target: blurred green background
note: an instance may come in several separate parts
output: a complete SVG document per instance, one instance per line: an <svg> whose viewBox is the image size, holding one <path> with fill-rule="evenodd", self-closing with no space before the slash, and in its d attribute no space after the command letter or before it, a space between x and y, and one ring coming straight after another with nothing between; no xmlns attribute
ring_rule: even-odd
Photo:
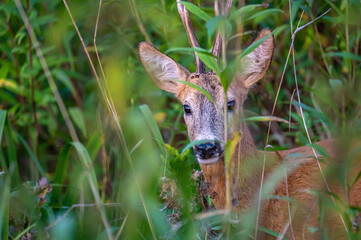
<svg viewBox="0 0 361 240"><path fill-rule="evenodd" d="M100 79L100 88L90 66L89 62L63 1L55 0L48 1L28 0L21 3L33 29L54 81L74 126L79 142L73 141L45 74L15 2L3 0L0 6L0 214L0 239L216 239L223 236L225 226L231 225L230 238L252 239L254 223L246 220L236 223L219 215L207 218L201 212L212 209L211 200L204 190L204 183L191 149L181 154L188 141L181 104L170 94L159 90L148 77L139 60L137 46L140 41L148 41L191 71L195 70L193 53L176 48L189 47L186 34L178 13L175 0L141 0L103 1L99 17L96 44L101 63L97 59L94 38L99 2L73 0L67 2ZM273 61L264 79L251 89L246 105L248 116L267 116L271 113L291 44L291 24L294 32L298 23L302 26L332 8L325 16L298 32L294 42L296 74L307 128L313 142L333 137L359 137L361 130L360 40L361 4L360 0L298 0L290 1L234 1L229 24L228 48L230 57L235 46L247 47L260 30L267 27L276 31ZM285 123L272 123L269 143L277 149L285 149L309 144L295 93L296 84L291 56L286 67L285 76L277 101L274 115L292 122L291 128ZM214 22L213 0L198 0L192 2L212 18L209 22L191 13L195 30L202 48L209 50L212 45ZM258 147L264 148L267 136L268 122L250 122L251 130ZM108 112L107 101L113 102L118 118ZM361 237L351 233L349 238ZM346 214L354 215L356 210L350 211ZM101 89L105 89L107 97L103 95Z"/></svg>

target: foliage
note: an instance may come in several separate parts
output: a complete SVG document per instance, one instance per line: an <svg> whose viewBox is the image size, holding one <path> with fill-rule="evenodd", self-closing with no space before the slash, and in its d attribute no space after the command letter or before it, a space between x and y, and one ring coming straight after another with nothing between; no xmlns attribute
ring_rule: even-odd
<svg viewBox="0 0 361 240"><path fill-rule="evenodd" d="M206 212L214 209L198 165L191 150L181 151L189 143L182 117L182 107L173 96L158 89L151 83L138 59L137 43L147 40L164 52L191 71L195 71L192 49L188 49L188 40L176 9L176 1L135 0L102 2L95 49L93 41L99 2L74 0L67 2L101 80L100 86L105 90L106 96L98 85L75 29L72 24L63 2L58 0L23 0L22 5L38 40L47 64L79 138L79 143L72 139L57 100L50 86L18 9L13 1L4 0L0 8L0 239L97 239L118 238L137 239L142 238L181 239L252 238L254 226L254 212L239 216L216 214L209 217ZM202 48L196 49L208 68L219 74L226 89L234 73L232 60L253 50L255 46L249 44L258 31L267 27L274 30L276 46L271 66L266 76L256 87L252 88L245 108L250 119L271 115L273 102L278 95L274 116L290 120L291 124L273 122L268 144L279 150L309 144L308 134L312 143L335 136L345 140L345 148L351 139L361 136L361 100L360 20L361 4L358 0L291 1L291 9L288 1L235 1L229 17L213 17L212 0L184 2L190 13ZM227 65L218 65L209 52L216 30L223 31L228 43ZM258 148L264 148L266 144L268 125L258 121L248 121ZM330 8L330 12L310 25L298 31L294 39L295 63L287 58L295 29L306 24ZM352 208L343 203L340 212L349 219L356 219L358 209ZM336 173L341 180L347 174L348 163ZM111 115L107 108L113 104L118 116ZM350 188L357 179L351 179L343 187ZM350 231L350 239L357 239L361 235ZM328 155L322 148L314 147L322 155ZM324 212L332 204L324 203ZM280 234L259 228L272 235ZM280 82L286 64L284 81ZM97 49L102 65L97 62ZM347 221L350 230L353 222ZM299 101L296 89L301 93ZM310 227L309 231L320 231Z"/></svg>

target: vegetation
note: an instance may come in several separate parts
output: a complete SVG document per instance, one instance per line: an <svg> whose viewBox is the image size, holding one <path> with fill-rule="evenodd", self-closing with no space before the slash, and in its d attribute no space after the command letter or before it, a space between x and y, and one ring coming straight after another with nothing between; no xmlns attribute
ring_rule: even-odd
<svg viewBox="0 0 361 240"><path fill-rule="evenodd" d="M188 143L186 130L182 118L183 112L181 104L171 95L154 86L141 65L137 55L137 46L140 41L148 41L187 68L194 72L194 57L177 10L176 1L155 0L104 1L4 0L0 8L0 239L182 239L253 238L255 223L243 215L212 212L213 207L196 160ZM208 53L217 29L223 32L227 40L229 59L251 51L254 46L248 47L258 30L268 27L274 31L276 45L271 66L265 78L252 89L247 104L247 116L275 116L290 121L269 123L270 117L256 118L248 123L259 148L270 145L275 149L284 149L315 143L320 140L335 137L345 140L345 147L349 145L350 139L361 137L361 85L360 26L361 2L357 0L234 1L229 17L214 17L213 0L197 1L185 4L191 15L206 65L218 72L227 67L224 63L219 70ZM345 217L350 239L359 239L360 235L351 228L357 227L358 209L337 200L339 212ZM335 177L343 181L349 168L345 154L345 165L338 168ZM324 211L335 206L324 202L319 198ZM344 183L345 189L351 189L354 178ZM323 149L313 144L316 150L325 156ZM280 235L265 229L260 229L276 236ZM306 230L317 232L317 227Z"/></svg>

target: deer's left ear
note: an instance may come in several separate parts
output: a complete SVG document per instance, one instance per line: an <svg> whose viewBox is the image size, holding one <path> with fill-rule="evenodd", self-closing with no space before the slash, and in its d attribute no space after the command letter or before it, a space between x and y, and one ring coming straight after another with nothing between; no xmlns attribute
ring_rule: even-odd
<svg viewBox="0 0 361 240"><path fill-rule="evenodd" d="M186 81L189 75L189 71L176 62L168 56L162 53L151 45L145 42L141 42L139 45L139 54L141 61L147 72L157 86L162 89L177 95L179 89L180 83L176 80L181 80Z"/></svg>
<svg viewBox="0 0 361 240"><path fill-rule="evenodd" d="M256 49L244 57L241 61L240 71L237 77L241 80L244 87L249 88L255 83L263 77L267 71L271 62L273 53L274 45L274 38L269 29L263 29L258 36L254 42L255 42L264 37L269 35Z"/></svg>

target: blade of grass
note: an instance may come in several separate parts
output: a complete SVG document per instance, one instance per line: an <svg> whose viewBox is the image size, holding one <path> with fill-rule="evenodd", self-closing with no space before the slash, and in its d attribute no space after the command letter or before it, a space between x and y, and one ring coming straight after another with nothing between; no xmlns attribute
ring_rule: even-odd
<svg viewBox="0 0 361 240"><path fill-rule="evenodd" d="M212 103L216 103L215 102L210 94L210 92L209 94L206 90L199 86L195 84L185 81L179 80L175 80L177 81L187 85L197 90L207 97Z"/></svg>
<svg viewBox="0 0 361 240"><path fill-rule="evenodd" d="M159 129L157 124L156 121L155 121L151 111L148 106L149 105L143 105L139 106L139 110L140 109L150 128L154 136L154 137L163 153L164 154L165 154L164 145L164 140Z"/></svg>
<svg viewBox="0 0 361 240"><path fill-rule="evenodd" d="M209 56L214 57L215 57L212 53L205 49L198 47L176 47L174 48L170 48L164 52L166 53L164 54L169 54L171 52L178 52L182 53L186 52L190 53L190 54L194 52L201 53L202 53Z"/></svg>
<svg viewBox="0 0 361 240"><path fill-rule="evenodd" d="M6 115L7 111L5 110L0 110L0 145L1 147L1 143L3 131L5 125Z"/></svg>
<svg viewBox="0 0 361 240"><path fill-rule="evenodd" d="M338 57L356 61L361 62L361 56L359 56L349 52L329 52L324 55L327 57Z"/></svg>
<svg viewBox="0 0 361 240"><path fill-rule="evenodd" d="M13 137L13 133L9 117L7 117L7 121L4 133L7 147L7 157L9 166L8 167L13 169L12 173L11 171L12 178L11 182L15 184L20 183L20 176L17 158L17 154L15 145Z"/></svg>
<svg viewBox="0 0 361 240"><path fill-rule="evenodd" d="M64 185L63 184L65 175L67 171L68 159L70 151L69 151L71 146L70 144L66 144L61 151L58 157L57 163L54 176L54 184L58 184L60 186ZM57 187L53 189L52 196L52 202L60 205L61 201L61 197L62 189L61 187Z"/></svg>
<svg viewBox="0 0 361 240"><path fill-rule="evenodd" d="M211 20L211 17L205 12L200 8L193 4L189 2L183 1L178 2L180 3L186 7L186 9L201 19L207 22Z"/></svg>
<svg viewBox="0 0 361 240"><path fill-rule="evenodd" d="M95 158L99 150L103 143L103 135L99 132L95 132L91 137L87 143L86 146L86 148L92 161L94 161Z"/></svg>
<svg viewBox="0 0 361 240"><path fill-rule="evenodd" d="M41 176L44 177L46 176L45 172L40 163L35 155L32 151L30 147L23 137L18 132L14 131L15 134L21 143L22 143L29 155L31 160L34 162L37 167L39 172L40 172Z"/></svg>
<svg viewBox="0 0 361 240"><path fill-rule="evenodd" d="M33 224L29 226L14 238L14 240L18 240L29 231L34 227L38 224L37 223L33 223Z"/></svg>
<svg viewBox="0 0 361 240"><path fill-rule="evenodd" d="M8 239L9 219L9 207L10 189L11 177L13 169L14 168L10 168L10 170L5 174L0 175L0 237L3 239Z"/></svg>
<svg viewBox="0 0 361 240"><path fill-rule="evenodd" d="M270 116L256 116L254 117L250 117L243 119L246 121L251 121L266 122L270 121L281 122L288 124L289 122L286 120L278 117Z"/></svg>
<svg viewBox="0 0 361 240"><path fill-rule="evenodd" d="M187 150L192 147L198 144L206 143L210 141L211 140L204 139L206 140L202 140L194 141L189 143L182 149L181 154L182 155L184 155Z"/></svg>

